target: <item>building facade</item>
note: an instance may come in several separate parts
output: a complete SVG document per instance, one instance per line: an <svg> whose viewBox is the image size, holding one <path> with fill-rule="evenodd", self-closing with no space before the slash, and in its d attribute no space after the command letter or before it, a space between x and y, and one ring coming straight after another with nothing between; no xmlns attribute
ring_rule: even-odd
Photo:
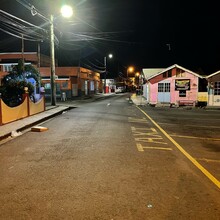
<svg viewBox="0 0 220 220"><path fill-rule="evenodd" d="M207 85L208 93L208 105L211 106L220 106L220 71L218 71L214 73L206 77L206 78L208 82L208 87Z"/></svg>
<svg viewBox="0 0 220 220"><path fill-rule="evenodd" d="M57 96L60 97L63 92L67 98L71 98L79 96L85 96L95 94L98 92L102 92L103 90L100 79L100 73L91 70L86 68L78 67L55 67L55 73L56 75L55 80ZM0 82L1 84L1 79L11 71L14 65L17 65L19 60L23 59L25 65L31 64L36 67L39 71L42 78L42 83L45 88L46 96L50 96L50 77L51 73L50 62L50 58L44 55L40 55L36 52L27 52L23 53L19 52L13 53L0 53Z"/></svg>
<svg viewBox="0 0 220 220"><path fill-rule="evenodd" d="M57 96L61 96L63 92L67 98L71 98L81 96L86 96L95 94L99 92L100 90L100 74L91 70L85 68L79 67L57 67L55 68L56 78L55 80L56 84L56 90ZM39 70L41 74L46 96L51 94L50 93L50 77L51 71L50 67L40 67Z"/></svg>
<svg viewBox="0 0 220 220"><path fill-rule="evenodd" d="M182 67L176 64L165 69L159 70L161 69L155 69L155 73L149 74L145 74L146 84L145 82L143 94L146 98L148 103L152 105L164 104L177 105L177 106L182 105L196 105L198 102L199 92L205 92L201 89L199 87L200 80L203 80L203 77L196 73Z"/></svg>

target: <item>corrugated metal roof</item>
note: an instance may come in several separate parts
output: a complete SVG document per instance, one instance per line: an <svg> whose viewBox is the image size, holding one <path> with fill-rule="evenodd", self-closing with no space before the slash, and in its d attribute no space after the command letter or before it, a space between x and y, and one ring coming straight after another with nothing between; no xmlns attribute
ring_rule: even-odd
<svg viewBox="0 0 220 220"><path fill-rule="evenodd" d="M145 79L147 79L152 76L156 74L157 74L165 69L166 68L145 68L143 69L142 70L142 71L144 75Z"/></svg>

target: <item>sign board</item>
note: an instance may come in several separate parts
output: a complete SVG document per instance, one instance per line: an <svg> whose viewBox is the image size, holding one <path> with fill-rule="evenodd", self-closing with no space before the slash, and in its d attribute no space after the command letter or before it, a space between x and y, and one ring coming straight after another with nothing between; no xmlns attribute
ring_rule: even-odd
<svg viewBox="0 0 220 220"><path fill-rule="evenodd" d="M177 79L179 80L175 80L175 89L176 91L183 90L190 90L190 80L188 79Z"/></svg>
<svg viewBox="0 0 220 220"><path fill-rule="evenodd" d="M206 92L198 92L198 102L208 102L208 93Z"/></svg>

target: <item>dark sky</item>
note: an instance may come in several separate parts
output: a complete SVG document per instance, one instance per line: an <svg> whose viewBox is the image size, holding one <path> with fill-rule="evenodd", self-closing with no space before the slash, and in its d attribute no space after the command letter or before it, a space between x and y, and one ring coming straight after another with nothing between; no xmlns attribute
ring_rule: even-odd
<svg viewBox="0 0 220 220"><path fill-rule="evenodd" d="M180 65L193 71L198 71L208 74L212 73L220 69L220 16L218 9L217 1L183 0L185 1L163 0L73 0L66 1L62 0L40 0L36 1L32 0L1 0L0 9L12 14L36 25L40 25L47 29L48 27L43 20L36 16L33 17L28 9L23 5L34 5L38 11L46 16L52 13L58 17L58 9L63 1L72 5L75 11L75 16L68 22L59 17L55 23L56 28L55 33L59 40L59 44L56 48L56 57L60 65L70 66L79 64L96 68L102 66L104 57L109 53L114 53L114 59L107 61L109 70L116 72L118 71L125 72L127 66L134 65L137 69L167 67L175 63ZM1 31L1 43L0 48L1 52L20 50L21 46L21 40L6 34ZM36 51L36 42L31 42L25 41L25 51ZM45 40L41 45L41 49L42 53L49 54L49 41Z"/></svg>

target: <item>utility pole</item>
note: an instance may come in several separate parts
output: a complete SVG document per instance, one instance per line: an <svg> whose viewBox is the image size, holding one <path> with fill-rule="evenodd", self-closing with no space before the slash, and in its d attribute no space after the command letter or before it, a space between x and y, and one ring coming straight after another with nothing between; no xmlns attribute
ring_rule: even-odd
<svg viewBox="0 0 220 220"><path fill-rule="evenodd" d="M37 45L38 47L38 67L39 69L41 65L40 64L40 59L41 61L40 54L40 43L39 41Z"/></svg>
<svg viewBox="0 0 220 220"><path fill-rule="evenodd" d="M52 106L56 106L56 93L55 76L55 57L54 40L54 18L52 14L50 17L50 48L51 64L51 74L50 78L51 84L51 104Z"/></svg>
<svg viewBox="0 0 220 220"><path fill-rule="evenodd" d="M23 34L21 34L22 40L22 68L21 66L22 70L22 75L24 72L24 64L25 66L24 61L24 38Z"/></svg>
<svg viewBox="0 0 220 220"><path fill-rule="evenodd" d="M106 63L106 59L107 59L105 55L104 60L104 72L105 70L104 75L104 93L106 93L106 78L107 72Z"/></svg>

